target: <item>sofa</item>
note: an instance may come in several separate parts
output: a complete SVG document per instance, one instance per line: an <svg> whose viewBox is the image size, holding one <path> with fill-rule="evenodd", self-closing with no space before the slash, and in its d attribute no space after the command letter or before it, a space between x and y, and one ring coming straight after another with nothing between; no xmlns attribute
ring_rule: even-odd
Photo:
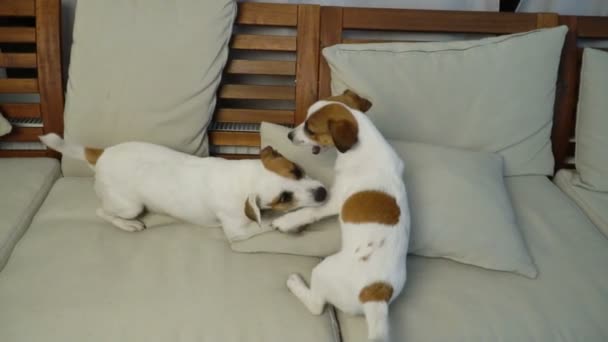
<svg viewBox="0 0 608 342"><path fill-rule="evenodd" d="M515 14L342 8L311 5L239 4L227 0L210 3L185 2L176 6L157 0L141 13L135 4L114 0L107 3L83 2L77 11L65 107L47 104L52 93L62 95L60 74L58 39L52 44L37 43L38 54L47 56L54 73L38 73L40 128L18 126L1 140L3 149L19 143L34 144L37 133L55 132L95 147L104 147L130 139L159 143L187 153L232 158L253 158L261 145L272 144L324 182L331 183L331 155L322 155L323 164L283 142L287 127L258 126L263 121L291 127L304 121L308 105L346 86L368 91L366 83L373 75L356 79L338 59L349 45L322 50L341 42L359 44L354 50L394 53L393 46L377 45L346 34L351 30L426 31L448 33L516 35L553 33L559 48L545 51L553 56L554 74L542 81L553 90L536 109L546 114L540 130L533 129L528 136L541 141L531 158L505 134L501 146L483 147L484 153L501 156L499 181L509 199L520 239L537 273L485 265L493 256L478 254L475 260L459 255L412 254L407 258L408 279L405 289L390 307L391 338L395 341L608 341L608 274L603 271L608 260L608 240L597 224L571 197L552 182L555 169L566 167L574 115L571 68L577 68L576 26L555 27L577 21L552 14ZM94 215L98 204L91 170L76 160L59 159L50 150L17 150L0 153L0 171L0 290L0 341L367 341L365 318L346 315L328 306L320 316L313 316L287 289L285 282L290 273L301 273L307 280L318 261L339 249L339 228L330 221L320 222L298 236L269 232L245 241L228 241L221 228L199 227L155 213L143 217L148 229L137 234L120 231ZM501 37L483 41L436 43L454 45L402 45L396 53L439 53L438 61L455 46L467 51L482 45L500 61L494 46L503 42ZM421 142L472 151L480 141L434 136L437 122L411 131ZM41 12L17 5L20 15L36 17L36 25L58 22L58 11ZM393 120L376 111L374 119L391 141L401 138ZM276 76L281 84L250 85L250 75ZM20 123L17 107L1 105L12 124ZM261 62L248 54L269 51L283 57ZM258 25L268 30L289 27L290 36L279 36L256 30ZM189 50L193 56L180 56L174 52L197 41L208 43ZM170 60L167 70L148 75L147 68ZM35 0L38 7L59 8L58 0ZM498 251L506 242L489 239L484 247ZM419 101L418 108L430 111L438 101ZM161 16L174 31L156 23ZM143 39L140 50L133 50L132 43ZM348 68L358 69L354 56ZM508 119L500 125L505 131L510 123ZM167 43L161 46L150 35ZM146 61L136 52L145 51ZM462 118L482 122L478 117Z"/></svg>

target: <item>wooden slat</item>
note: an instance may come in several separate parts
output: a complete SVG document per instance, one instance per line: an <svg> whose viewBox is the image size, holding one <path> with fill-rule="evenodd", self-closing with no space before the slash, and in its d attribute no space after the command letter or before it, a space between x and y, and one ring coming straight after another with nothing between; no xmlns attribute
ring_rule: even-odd
<svg viewBox="0 0 608 342"><path fill-rule="evenodd" d="M233 36L230 47L234 49L251 50L276 51L296 51L296 36L283 36L261 35L238 34Z"/></svg>
<svg viewBox="0 0 608 342"><path fill-rule="evenodd" d="M37 64L37 58L35 53L0 53L0 67L11 68L35 68Z"/></svg>
<svg viewBox="0 0 608 342"><path fill-rule="evenodd" d="M484 33L502 34L534 30L537 26L537 19L536 14L484 12L407 10L362 8L343 8L343 29L350 29L386 30L399 31L432 32Z"/></svg>
<svg viewBox="0 0 608 342"><path fill-rule="evenodd" d="M0 16L35 16L35 0L0 0Z"/></svg>
<svg viewBox="0 0 608 342"><path fill-rule="evenodd" d="M15 158L19 157L22 158L43 157L47 157L49 153L48 154L48 150L0 150L0 158Z"/></svg>
<svg viewBox="0 0 608 342"><path fill-rule="evenodd" d="M578 29L577 27L578 36L582 38L608 38L608 17L578 17Z"/></svg>
<svg viewBox="0 0 608 342"><path fill-rule="evenodd" d="M568 26L569 30L566 36L560 65L556 90L555 103L552 134L551 138L556 170L566 167L568 163L570 139L574 135L575 119L575 115L577 102L578 84L579 80L577 39L576 35L577 21L576 17L564 16L559 18L559 23Z"/></svg>
<svg viewBox="0 0 608 342"><path fill-rule="evenodd" d="M557 14L553 13L538 13L537 16L537 28L549 28L558 26L559 22L559 17Z"/></svg>
<svg viewBox="0 0 608 342"><path fill-rule="evenodd" d="M422 41L418 41L398 40L390 40L370 39L363 39L349 38L345 38L347 39L342 39L342 43L347 44L358 44L379 43L385 43L404 42L408 42L417 43L424 42Z"/></svg>
<svg viewBox="0 0 608 342"><path fill-rule="evenodd" d="M13 126L11 133L0 137L0 141L23 142L38 142L40 141L38 137L43 134L43 129L40 127L23 127Z"/></svg>
<svg viewBox="0 0 608 342"><path fill-rule="evenodd" d="M61 47L60 43L61 31L61 0L36 0L36 29L37 41L38 71L40 100L41 112L44 124L44 132L47 133L53 132L59 134L63 134L63 119L64 99L61 64Z"/></svg>
<svg viewBox="0 0 608 342"><path fill-rule="evenodd" d="M226 84L220 87L219 96L222 99L244 99L267 100L295 100L295 87L289 86L277 86L255 85Z"/></svg>
<svg viewBox="0 0 608 342"><path fill-rule="evenodd" d="M323 48L340 43L342 38L342 32L343 12L342 8L336 7L321 7L320 40L321 49ZM321 57L319 72L319 98L322 99L331 96L330 80L331 76L329 66L325 59Z"/></svg>
<svg viewBox="0 0 608 342"><path fill-rule="evenodd" d="M270 122L280 124L292 124L294 121L294 111L286 110L276 110L254 109L240 109L220 108L217 112L214 119L217 122L248 123L253 123Z"/></svg>
<svg viewBox="0 0 608 342"><path fill-rule="evenodd" d="M252 3L239 3L238 14L236 21L239 24L273 26L297 26L297 6L285 4L274 4Z"/></svg>
<svg viewBox="0 0 608 342"><path fill-rule="evenodd" d="M0 27L0 43L34 43L36 40L36 33L34 28L28 27Z"/></svg>
<svg viewBox="0 0 608 342"><path fill-rule="evenodd" d="M40 104L30 103L19 104L11 103L13 104L6 103L8 104L0 104L0 110L5 117L14 118L41 118L40 108Z"/></svg>
<svg viewBox="0 0 608 342"><path fill-rule="evenodd" d="M293 61L282 61L260 60L232 60L227 64L226 71L230 74L244 74L267 75L284 75L291 76L296 74L296 63Z"/></svg>
<svg viewBox="0 0 608 342"><path fill-rule="evenodd" d="M299 124L305 120L308 108L318 99L318 81L319 59L320 17L320 7L315 5L299 5L298 10L297 49L296 102L295 124Z"/></svg>
<svg viewBox="0 0 608 342"><path fill-rule="evenodd" d="M218 146L237 146L260 147L260 133L242 132L220 132L222 131L214 132L213 131L209 133L210 144Z"/></svg>
<svg viewBox="0 0 608 342"><path fill-rule="evenodd" d="M38 93L38 79L22 79L12 78L10 79L0 79L0 93Z"/></svg>
<svg viewBox="0 0 608 342"><path fill-rule="evenodd" d="M212 154L212 156L216 157L220 157L226 159L232 160L251 159L259 159L259 155L255 154Z"/></svg>

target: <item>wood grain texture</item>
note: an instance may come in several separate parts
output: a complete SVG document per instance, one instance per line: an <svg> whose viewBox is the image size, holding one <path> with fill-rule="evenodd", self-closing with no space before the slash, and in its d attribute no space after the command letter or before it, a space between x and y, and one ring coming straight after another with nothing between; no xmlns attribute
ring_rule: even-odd
<svg viewBox="0 0 608 342"><path fill-rule="evenodd" d="M582 16L577 18L578 23L577 26L577 33L578 37L583 38L608 38L608 17L590 16L586 17Z"/></svg>
<svg viewBox="0 0 608 342"><path fill-rule="evenodd" d="M257 35L245 34L238 34L233 36L230 45L231 49L244 50L276 51L296 51L296 36Z"/></svg>
<svg viewBox="0 0 608 342"><path fill-rule="evenodd" d="M293 124L299 124L305 120L308 108L318 99L318 81L319 59L320 16L320 7L315 5L299 5L298 11L297 50L296 95L296 110Z"/></svg>
<svg viewBox="0 0 608 342"><path fill-rule="evenodd" d="M537 14L484 12L409 10L381 9L371 8L343 8L343 29L364 29L421 32L445 32L502 34L532 30L537 27Z"/></svg>
<svg viewBox="0 0 608 342"><path fill-rule="evenodd" d="M552 133L552 147L555 160L555 171L569 166L568 158L572 155L569 150L570 141L574 133L576 117L576 110L578 99L579 69L578 63L577 34L577 18L572 16L563 16L559 18L559 24L567 25L569 30L566 36L559 69L558 80L556 88L556 95Z"/></svg>
<svg viewBox="0 0 608 342"><path fill-rule="evenodd" d="M239 4L236 22L239 24L271 26L283 26L292 27L297 25L297 6L285 4L255 3L248 3L244 2Z"/></svg>
<svg viewBox="0 0 608 342"><path fill-rule="evenodd" d="M35 0L0 0L0 16L15 16L19 17L26 16L35 16Z"/></svg>
<svg viewBox="0 0 608 342"><path fill-rule="evenodd" d="M320 15L321 16L320 31L320 49L341 43L342 38L343 9L339 7L322 7ZM331 74L329 66L325 59L321 55L319 67L319 100L331 96Z"/></svg>
<svg viewBox="0 0 608 342"><path fill-rule="evenodd" d="M32 43L36 42L36 32L34 28L30 27L0 27L0 43Z"/></svg>
<svg viewBox="0 0 608 342"><path fill-rule="evenodd" d="M538 13L537 16L537 28L548 28L555 27L559 25L559 17L557 14L553 13Z"/></svg>
<svg viewBox="0 0 608 342"><path fill-rule="evenodd" d="M260 133L242 132L232 132L210 131L209 136L210 144L218 146L237 146L256 147L260 146Z"/></svg>
<svg viewBox="0 0 608 342"><path fill-rule="evenodd" d="M0 104L0 110L5 117L12 118L41 118L40 108L40 104L28 103L6 103L4 104Z"/></svg>
<svg viewBox="0 0 608 342"><path fill-rule="evenodd" d="M293 124L294 111L286 110L247 109L242 109L220 108L216 113L213 121L220 122L245 123L253 123L270 122L280 124Z"/></svg>
<svg viewBox="0 0 608 342"><path fill-rule="evenodd" d="M0 93L38 93L38 79L26 79L10 78L8 79L0 79Z"/></svg>
<svg viewBox="0 0 608 342"><path fill-rule="evenodd" d="M228 84L227 84L221 86L219 93L219 97L222 99L243 99L266 100L295 100L295 87L291 86L281 86L259 85Z"/></svg>
<svg viewBox="0 0 608 342"><path fill-rule="evenodd" d="M47 157L48 155L48 151L46 150L0 150L0 158L22 158Z"/></svg>
<svg viewBox="0 0 608 342"><path fill-rule="evenodd" d="M0 53L0 67L11 68L35 68L37 65L37 57L35 53Z"/></svg>
<svg viewBox="0 0 608 342"><path fill-rule="evenodd" d="M275 75L292 76L296 74L296 62L292 61L283 61L261 60L230 60L226 68L226 72L230 74L243 74L266 75Z"/></svg>
<svg viewBox="0 0 608 342"><path fill-rule="evenodd" d="M63 134L63 124L64 96L62 87L61 56L60 33L61 17L61 0L36 0L36 20L38 79L39 83L40 104L41 114L44 124L44 133L52 133Z"/></svg>
<svg viewBox="0 0 608 342"><path fill-rule="evenodd" d="M12 131L8 134L0 137L0 141L21 142L39 142L39 136L43 134L43 129L40 127L25 127L13 126Z"/></svg>

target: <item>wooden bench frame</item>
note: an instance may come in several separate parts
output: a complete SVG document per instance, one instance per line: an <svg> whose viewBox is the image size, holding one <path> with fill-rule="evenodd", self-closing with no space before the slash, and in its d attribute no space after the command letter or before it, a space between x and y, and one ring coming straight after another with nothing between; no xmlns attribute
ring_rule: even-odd
<svg viewBox="0 0 608 342"><path fill-rule="evenodd" d="M218 105L214 119L215 123L257 124L266 121L293 126L303 121L308 107L316 100L330 94L330 77L329 68L320 53L322 48L338 43L353 43L370 42L345 38L343 34L346 30L453 33L506 34L556 26L563 24L570 28L564 48L558 80L552 140L557 169L572 166L567 162L573 151L572 137L574 128L581 51L575 46L578 38L608 38L608 18L559 16L552 13L513 13L415 10L338 7L323 7L315 5L240 3L234 32L230 45L230 56L225 71L226 78L218 93ZM37 68L37 79L12 79L0 80L0 93L39 92L41 104L0 104L0 108L9 118L32 117L43 119L42 128L18 128L0 141L37 141L37 134L52 132L63 133L63 95L60 56L60 0L32 0L0 1L0 17L36 17L36 26L27 28L11 27L0 27L0 43L33 43L36 47L36 53L13 54L0 52L0 67L23 68ZM258 132L210 131L210 144L222 146L259 147L260 137ZM293 80L293 85L255 85L230 81L231 75L266 75ZM251 106L232 107L228 102L233 101L288 101L294 105L289 109L261 109ZM293 54L294 58L285 60L251 58L235 56L240 51L272 53L276 52ZM287 28L292 32L286 35L243 33L239 28ZM48 151L0 151L0 157L17 156L57 156ZM243 155L224 155L231 158L248 157Z"/></svg>

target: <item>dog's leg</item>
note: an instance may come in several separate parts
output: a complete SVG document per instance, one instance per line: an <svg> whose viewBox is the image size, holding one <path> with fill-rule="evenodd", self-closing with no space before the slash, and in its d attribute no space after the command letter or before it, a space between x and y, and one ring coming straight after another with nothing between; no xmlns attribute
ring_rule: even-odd
<svg viewBox="0 0 608 342"><path fill-rule="evenodd" d="M126 231L133 232L144 230L146 228L144 223L136 219L143 210L143 204L131 201L130 201L114 193L109 192L105 192L101 198L102 204L102 208L97 209L97 215L103 219L111 223L117 227Z"/></svg>
<svg viewBox="0 0 608 342"><path fill-rule="evenodd" d="M101 218L111 223L115 226L123 230L130 232L135 232L143 230L146 228L144 223L139 220L135 219L125 219L111 214L107 212L102 208L97 208L96 214Z"/></svg>
<svg viewBox="0 0 608 342"><path fill-rule="evenodd" d="M286 285L289 289L308 309L313 315L320 315L323 311L325 304L325 300L316 292L307 286L301 276L297 274L292 274L288 277Z"/></svg>
<svg viewBox="0 0 608 342"><path fill-rule="evenodd" d="M320 207L312 207L300 209L286 214L272 221L272 227L286 233L291 233L300 232L304 226L315 222L327 217L339 214L340 202L338 199L330 199L326 204Z"/></svg>

